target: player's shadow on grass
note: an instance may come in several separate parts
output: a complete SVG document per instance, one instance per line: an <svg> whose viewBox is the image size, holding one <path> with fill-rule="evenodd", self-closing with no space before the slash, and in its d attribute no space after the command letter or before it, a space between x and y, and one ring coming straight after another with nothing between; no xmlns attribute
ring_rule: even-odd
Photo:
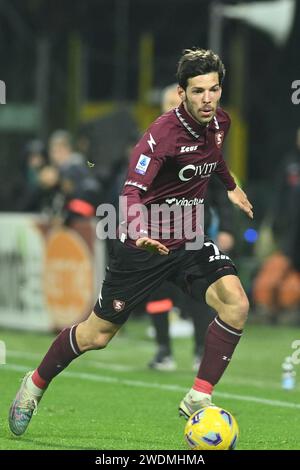
<svg viewBox="0 0 300 470"><path fill-rule="evenodd" d="M91 446L89 447L65 445L61 445L53 442L51 444L41 440L32 438L32 439L28 438L20 437L22 438L17 438L11 437L10 441L15 441L20 439L20 440L25 443L31 444L35 445L31 448L28 446L27 450L48 450L46 449L53 450L98 450Z"/></svg>
<svg viewBox="0 0 300 470"><path fill-rule="evenodd" d="M83 450L96 451L100 449L103 450L108 450L112 449L119 450L128 450L128 446L120 447L120 439L114 441L111 437L107 439L103 435L99 440L99 445L97 449L95 446L88 446L90 447L80 446L62 445L52 442L51 444L41 440L40 439L21 438L22 442L28 444L27 450L68 450ZM149 445L149 441L145 440L131 439L130 443L131 445L131 449L147 449ZM170 443L161 441L163 440L152 441L152 449L148 449L151 450L167 450L170 449ZM108 447L103 446L104 441L109 441ZM9 440L16 441L16 438L13 437ZM168 448L166 449L164 448L167 443ZM31 449L30 444L34 445ZM136 448L134 444L139 445ZM115 445L112 443L115 442Z"/></svg>
<svg viewBox="0 0 300 470"><path fill-rule="evenodd" d="M26 449L28 450L83 450L96 451L100 449L104 450L108 449L125 450L130 450L125 446L120 448L120 439L113 439L110 435L110 437L101 436L99 439L99 444L97 448L95 446L65 445L60 444L52 442L46 442L38 438L20 437L14 437L10 436L8 440L17 444L18 442L22 443L27 444ZM152 440L151 443L153 447L147 450L166 450L171 449L170 445L170 441L165 441L162 439L158 439L156 440ZM149 445L149 441L140 439L131 439L130 443L131 445L131 449L147 449ZM108 446L106 447L102 445L108 440ZM18 446L14 446L14 449L17 450ZM182 446L183 450L186 448ZM126 442L123 443L126 445ZM32 447L29 445L32 444ZM137 447L134 445L137 444ZM24 446L21 447L24 449ZM179 449L182 447L178 447Z"/></svg>

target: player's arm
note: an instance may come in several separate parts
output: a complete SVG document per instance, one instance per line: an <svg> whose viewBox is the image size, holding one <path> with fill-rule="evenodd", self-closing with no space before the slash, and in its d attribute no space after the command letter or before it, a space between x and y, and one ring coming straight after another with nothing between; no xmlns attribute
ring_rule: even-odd
<svg viewBox="0 0 300 470"><path fill-rule="evenodd" d="M130 230L130 223L134 223L134 219L136 218L136 214L132 210L130 214L130 210L135 204L136 207L141 206L141 190L133 186L127 185L124 189L122 196L126 196L126 208L124 211L124 205L122 208L123 215L126 211L126 217L127 231L130 238L136 239L136 246L140 249L144 249L151 252L155 252L161 255L168 255L169 251L167 247L159 242L148 237L147 225L142 215L142 212L140 212L139 226L136 232L136 237ZM122 199L123 205L125 201Z"/></svg>
<svg viewBox="0 0 300 470"><path fill-rule="evenodd" d="M145 249L163 255L168 254L169 250L161 243L148 237L148 228L143 216L143 212L141 210L139 223L134 238L130 233L130 226L134 226L136 222L136 215L133 206L137 207L142 204L142 199L143 193L147 192L165 160L164 139L159 139L148 132L146 132L139 143L134 149L131 156L129 168L125 184L121 195L126 197L126 203L125 218L130 238L136 239L136 246L141 249Z"/></svg>
<svg viewBox="0 0 300 470"><path fill-rule="evenodd" d="M229 200L235 205L245 212L252 220L253 217L253 208L246 195L237 185L228 168L222 154L220 154L220 158L215 172L226 188ZM229 115L223 110L221 111L225 118L224 129L224 141L229 130L231 122Z"/></svg>
<svg viewBox="0 0 300 470"><path fill-rule="evenodd" d="M247 214L249 218L253 219L253 207L249 200L248 200L247 196L244 192L240 187L236 186L234 190L229 190L227 191L228 197L231 202L237 206Z"/></svg>
<svg viewBox="0 0 300 470"><path fill-rule="evenodd" d="M207 196L208 205L210 205L216 210L219 220L219 230L216 239L217 244L220 250L225 252L229 252L233 247L235 243L234 233L233 230L234 220L233 218L234 210L232 205L228 198L224 197L224 186L214 174L210 179L208 191Z"/></svg>
<svg viewBox="0 0 300 470"><path fill-rule="evenodd" d="M242 210L253 220L253 210L252 212L253 207L247 197L247 196L241 188L237 186L234 179L230 173L225 161L222 157L220 161L219 161L215 172L226 187L229 200L238 207Z"/></svg>

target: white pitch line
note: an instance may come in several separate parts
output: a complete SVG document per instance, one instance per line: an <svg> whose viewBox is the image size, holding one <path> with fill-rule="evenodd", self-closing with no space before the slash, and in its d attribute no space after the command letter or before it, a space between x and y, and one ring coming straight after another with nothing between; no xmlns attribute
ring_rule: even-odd
<svg viewBox="0 0 300 470"><path fill-rule="evenodd" d="M262 380L249 379L248 377L244 377L240 376L232 376L228 377L226 376L222 378L222 384L248 386L256 388L265 389L267 385L271 389L277 390L281 390L281 385L278 383L273 381L267 380L262 381ZM115 371L118 372L132 372L139 371L143 369L143 367L137 367L113 363L111 362L102 362L84 359L84 364L90 367L98 369ZM7 350L7 357L13 357L32 360L36 360L40 362L42 354L13 350ZM298 390L300 386L296 386L296 390Z"/></svg>
<svg viewBox="0 0 300 470"><path fill-rule="evenodd" d="M88 366L94 367L98 369L109 370L120 372L126 372L137 371L141 368L119 364L112 363L108 362L107 363L89 360L85 360L84 363ZM42 354L33 353L11 350L7 350L7 357L11 357L22 358L32 360L36 360L40 362L42 358Z"/></svg>
<svg viewBox="0 0 300 470"><path fill-rule="evenodd" d="M238 400L243 401L253 402L277 407L294 408L300 409L300 404L293 403L281 401L282 400L274 400L266 399L259 397L243 395L220 392L222 393L216 392L215 391L215 395L221 396L222 398L226 398Z"/></svg>
<svg viewBox="0 0 300 470"><path fill-rule="evenodd" d="M90 381L106 383L115 383L132 387L151 388L157 389L165 391L186 392L188 388L173 384L167 384L153 383L141 381L122 379L114 377L104 376L87 373L73 372L65 371L63 377L75 379L90 380ZM244 401L267 405L270 406L287 408L300 409L300 404L287 402L279 400L273 400L260 397L235 394L220 392L214 392L214 396L227 399L233 399L239 401ZM28 367L16 364L7 364L1 367L6 370L22 372L28 371Z"/></svg>
<svg viewBox="0 0 300 470"><path fill-rule="evenodd" d="M245 386L257 388L264 389L267 387L270 389L278 390L282 390L280 383L273 381L269 380L265 380L265 381L246 378L245 378L241 376L230 375L229 377L226 376L222 378L222 384L233 385ZM300 388L299 387L298 384L295 388L296 390Z"/></svg>

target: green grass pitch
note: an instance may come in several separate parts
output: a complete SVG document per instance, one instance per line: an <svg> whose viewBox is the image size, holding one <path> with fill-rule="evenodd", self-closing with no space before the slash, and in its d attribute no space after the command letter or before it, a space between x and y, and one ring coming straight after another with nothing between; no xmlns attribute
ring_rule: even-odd
<svg viewBox="0 0 300 470"><path fill-rule="evenodd" d="M173 372L161 372L149 370L146 366L155 351L154 342L145 336L149 321L131 319L105 351L93 351L84 355L70 365L68 369L54 380L44 397L26 433L18 439L10 433L7 422L8 409L19 385L20 380L26 371L35 368L54 336L0 330L0 340L5 341L7 349L6 365L0 365L0 449L40 449L141 450L182 450L187 448L183 439L184 420L177 415L177 408L180 400L193 383L194 375L192 368L192 339L177 339L173 340L178 369ZM300 329L296 328L249 325L229 367L215 390L214 403L230 411L236 416L240 429L240 437L237 449L300 449L299 415L300 411L300 366L296 366L298 382L294 391L283 391L280 385L282 359L293 352L290 344L296 339L300 339Z"/></svg>

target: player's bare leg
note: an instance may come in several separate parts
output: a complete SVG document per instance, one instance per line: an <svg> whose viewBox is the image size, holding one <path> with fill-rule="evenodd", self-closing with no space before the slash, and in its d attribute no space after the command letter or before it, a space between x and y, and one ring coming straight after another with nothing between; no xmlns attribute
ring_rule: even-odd
<svg viewBox="0 0 300 470"><path fill-rule="evenodd" d="M243 328L246 321L249 307L249 302L238 277L233 275L228 275L219 279L208 288L206 294L206 301L208 305L215 309L218 315L209 326L206 336L203 358L196 378L193 386L181 402L179 408L179 413L186 418L199 409L211 405L211 395L214 387L218 382L222 376L230 361L233 353L242 335Z"/></svg>
<svg viewBox="0 0 300 470"><path fill-rule="evenodd" d="M110 341L121 327L120 325L114 324L110 322L100 318L93 312L92 312L88 319L78 325L76 331L76 340L79 348L82 353L89 350L94 350L101 349L105 348Z"/></svg>
<svg viewBox="0 0 300 470"><path fill-rule="evenodd" d="M103 349L118 331L121 326L99 318L93 311L88 319L81 323L70 328L66 328L59 334L50 347L47 353L39 366L35 371L28 372L25 376L9 411L9 425L12 432L16 435L20 435L24 433L28 426L33 414L36 413L38 403L41 399L45 391L52 379L66 368L72 360L76 358L83 353L89 350Z"/></svg>

